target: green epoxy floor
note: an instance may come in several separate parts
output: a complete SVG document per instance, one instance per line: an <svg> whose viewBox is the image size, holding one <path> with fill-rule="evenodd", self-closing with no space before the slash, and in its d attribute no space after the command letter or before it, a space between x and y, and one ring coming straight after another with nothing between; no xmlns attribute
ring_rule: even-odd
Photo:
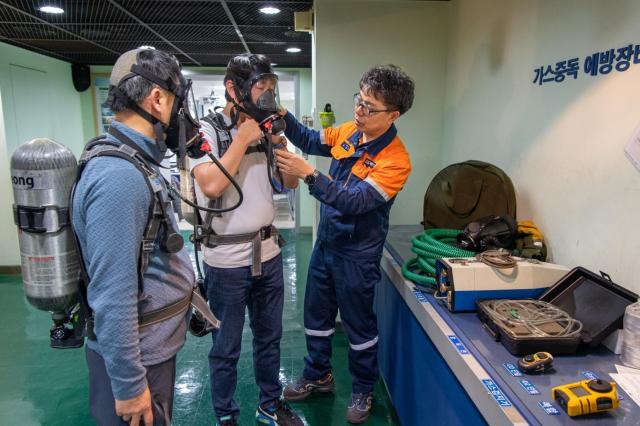
<svg viewBox="0 0 640 426"><path fill-rule="evenodd" d="M72 425L77 426L94 424L88 415L88 379L83 350L53 350L48 347L48 334L50 319L47 313L34 309L25 301L19 276L0 276L0 418L0 425ZM311 250L311 235L296 235L291 231L282 231L288 243L283 249L285 284L284 332L281 347L281 381L286 385L299 376L303 368L303 357L306 353L303 322L304 287ZM214 419L211 405L207 355L211 344L211 337L199 338L188 335L187 343L178 356L173 424L177 426L200 425L214 425ZM302 414L308 425L345 425L345 410L350 396L351 380L348 370L348 342L345 333L338 331L333 340L333 362L337 388L336 395L322 395L292 405ZM251 334L247 319L243 335L242 352L238 367L238 383L236 398L241 407L240 425L253 425L258 392L253 376ZM366 425L399 425L384 386L381 380L376 387L373 413Z"/></svg>

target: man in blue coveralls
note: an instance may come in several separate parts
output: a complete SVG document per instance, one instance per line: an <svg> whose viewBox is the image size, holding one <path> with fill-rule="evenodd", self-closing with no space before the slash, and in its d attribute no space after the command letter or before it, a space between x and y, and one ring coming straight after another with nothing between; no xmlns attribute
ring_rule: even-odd
<svg viewBox="0 0 640 426"><path fill-rule="evenodd" d="M302 377L284 390L284 397L292 401L301 400L316 392L331 392L335 388L331 364L331 338L335 331L335 321L338 308L350 343L349 368L353 379L352 394L346 417L350 423L364 423L369 416L373 401L373 389L378 377L377 354L378 331L373 305L375 285L380 279L380 260L388 229L389 213L396 196L406 182L411 169L409 155L398 135L394 122L412 106L414 94L414 82L395 65L375 67L365 72L360 81L359 92L354 95L354 120L321 132L306 128L289 113L283 111L287 127L285 134L303 152L332 158L329 175L322 174L298 155L283 150L277 152L279 166L282 172L304 179L311 194L322 203L318 236L312 255L307 280L304 321L308 352Z"/></svg>

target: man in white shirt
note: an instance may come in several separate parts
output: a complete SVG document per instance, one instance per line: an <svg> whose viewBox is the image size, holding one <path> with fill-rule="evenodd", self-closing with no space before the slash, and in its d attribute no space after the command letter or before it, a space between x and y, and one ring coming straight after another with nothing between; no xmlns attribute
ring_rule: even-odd
<svg viewBox="0 0 640 426"><path fill-rule="evenodd" d="M254 339L253 344L254 370L260 397L255 419L259 424L274 425L303 425L302 421L281 397L282 389L279 378L284 290L282 263L277 231L272 225L275 215L271 177L264 145L259 143L264 134L259 124L277 112L275 93L277 79L267 58L261 55L243 54L230 60L225 77L225 84L227 104L221 113L213 113L205 118L201 129L214 155L239 185L243 195L243 202L235 209L221 214L201 213L204 225L209 232L204 238L205 286L211 309L221 321L221 328L213 333L213 345L209 355L212 401L219 425L236 425L239 417L239 407L233 398L237 381L237 364L240 353L245 314L247 307ZM191 162L198 204L210 208L225 209L233 207L239 200L239 195L229 180L207 155ZM297 187L297 177L284 175L280 184L290 188Z"/></svg>

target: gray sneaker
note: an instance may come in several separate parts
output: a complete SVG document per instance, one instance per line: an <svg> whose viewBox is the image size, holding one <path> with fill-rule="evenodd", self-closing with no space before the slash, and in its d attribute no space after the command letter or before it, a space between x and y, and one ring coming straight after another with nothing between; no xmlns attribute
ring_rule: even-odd
<svg viewBox="0 0 640 426"><path fill-rule="evenodd" d="M352 424L360 424L365 422L368 418L372 409L373 399L373 392L365 393L352 394L350 404L348 405L346 417L347 421Z"/></svg>
<svg viewBox="0 0 640 426"><path fill-rule="evenodd" d="M333 375L330 371L326 376L318 380L309 380L301 376L296 383L289 385L284 389L283 394L284 398L289 401L299 401L304 399L313 393L323 393L334 392L335 388L335 383Z"/></svg>

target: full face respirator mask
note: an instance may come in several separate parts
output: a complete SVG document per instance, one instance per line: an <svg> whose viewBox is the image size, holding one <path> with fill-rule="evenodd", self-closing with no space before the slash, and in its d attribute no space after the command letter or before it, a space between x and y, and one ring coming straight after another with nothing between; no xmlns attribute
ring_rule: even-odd
<svg viewBox="0 0 640 426"><path fill-rule="evenodd" d="M261 129L268 134L275 135L283 133L286 129L286 124L283 118L279 114L279 106L277 92L277 88L278 76L269 69L264 72L255 72L249 79L242 81L238 78L233 81L236 96L239 102L232 100L236 109L237 110L246 114L258 122ZM259 82L266 84L272 83L273 87L266 90L254 102L251 95L252 87Z"/></svg>
<svg viewBox="0 0 640 426"><path fill-rule="evenodd" d="M166 136L165 143L168 149L177 154L179 159L183 159L186 155L192 158L199 158L206 154L201 145L205 142L199 129L200 125L196 108L196 104L192 89L192 82L181 76L180 83L173 105L170 121L165 131Z"/></svg>
<svg viewBox="0 0 640 426"><path fill-rule="evenodd" d="M180 75L177 83L170 78L164 80L140 65L142 61L140 56L146 49L140 49L127 61L122 61L120 73L115 72L111 75L121 75L122 77L116 80L112 79L107 103L111 103L114 98L118 98L125 102L129 108L153 125L156 143L163 153L168 149L182 158L188 155L194 158L200 158L206 153L200 149L204 140L199 131L200 126L196 109L196 105L191 86L191 81ZM171 116L168 124L162 122L151 114L143 109L123 91L122 87L126 81L137 76L142 77L174 95Z"/></svg>

